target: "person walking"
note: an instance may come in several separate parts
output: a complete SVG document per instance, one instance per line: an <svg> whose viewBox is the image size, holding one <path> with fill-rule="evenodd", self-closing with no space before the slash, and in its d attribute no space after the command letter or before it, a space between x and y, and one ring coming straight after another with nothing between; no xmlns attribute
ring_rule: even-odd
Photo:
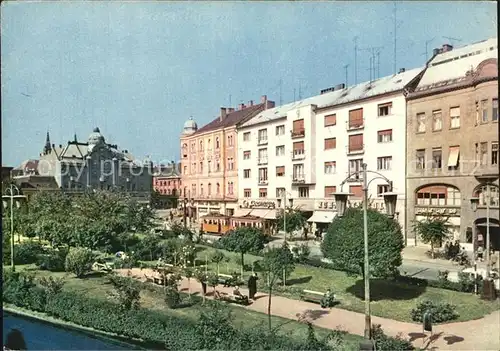
<svg viewBox="0 0 500 351"><path fill-rule="evenodd" d="M253 300L257 291L257 282L258 278L256 273L253 273L249 278L248 282L249 298Z"/></svg>

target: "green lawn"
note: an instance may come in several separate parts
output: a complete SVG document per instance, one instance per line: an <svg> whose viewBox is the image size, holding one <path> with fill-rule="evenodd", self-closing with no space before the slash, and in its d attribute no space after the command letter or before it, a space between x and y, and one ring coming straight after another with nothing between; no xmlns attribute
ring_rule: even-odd
<svg viewBox="0 0 500 351"><path fill-rule="evenodd" d="M478 297L471 294L430 287L420 287L406 284L373 279L371 283L371 296L372 300L371 307L373 315L402 321L411 322L410 313L418 301L427 299L449 303L456 305L459 316L458 322L480 318L500 308L498 300L493 302L483 301ZM313 290L323 292L330 288L341 299L341 303L338 307L358 312L364 313L363 284L361 277L348 276L345 272L328 269L302 265L297 265L295 270L291 275L287 283L291 288L281 292L280 294L294 298L299 298L298 291L302 289ZM239 254L221 250L229 258L229 262L220 264L220 273L240 272L239 262L240 258ZM197 254L198 260L204 262L208 257L209 265L209 270L215 271L216 265L210 262L210 256L216 250L210 247L200 246L200 250ZM249 265L253 262L258 261L261 257L249 255L245 255L245 264Z"/></svg>
<svg viewBox="0 0 500 351"><path fill-rule="evenodd" d="M15 266L20 270L26 270L34 273L38 276L46 276L50 275L58 277L64 277L66 281L64 289L68 291L73 291L100 299L109 299L108 294L113 288L108 284L106 278L101 276L90 276L84 279L78 279L66 273L56 273L45 271L40 271L36 269L31 265L25 265L23 266ZM188 307L179 308L174 310L168 308L165 304L161 292L148 290L142 292L141 299L141 305L146 308L152 309L171 315L183 316L195 320L198 318L201 306L198 304ZM246 309L238 306L228 305L231 309L233 317L233 323L238 328L251 328L254 326L262 324L267 326L268 316L264 314ZM299 340L303 340L307 335L307 329L304 324L295 321L273 316L272 321L273 326L280 326L279 330L293 338ZM345 336L346 342L346 350L356 350L362 337L349 334ZM318 336L325 336L329 331L325 329L315 327Z"/></svg>

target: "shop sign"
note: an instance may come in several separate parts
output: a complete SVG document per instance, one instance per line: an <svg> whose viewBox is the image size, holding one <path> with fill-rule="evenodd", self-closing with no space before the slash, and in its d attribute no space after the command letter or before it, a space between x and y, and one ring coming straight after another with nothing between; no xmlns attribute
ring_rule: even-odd
<svg viewBox="0 0 500 351"><path fill-rule="evenodd" d="M441 208L437 207L432 208L428 207L426 208L416 208L415 213L417 215L441 216L454 216L458 217L460 214L459 209L455 208Z"/></svg>
<svg viewBox="0 0 500 351"><path fill-rule="evenodd" d="M326 210L324 209L336 210L336 206L335 201L320 201L316 204L316 208Z"/></svg>
<svg viewBox="0 0 500 351"><path fill-rule="evenodd" d="M276 207L276 205L274 201L248 201L244 200L242 204L242 208L251 208L253 209L258 208L271 209L275 209Z"/></svg>

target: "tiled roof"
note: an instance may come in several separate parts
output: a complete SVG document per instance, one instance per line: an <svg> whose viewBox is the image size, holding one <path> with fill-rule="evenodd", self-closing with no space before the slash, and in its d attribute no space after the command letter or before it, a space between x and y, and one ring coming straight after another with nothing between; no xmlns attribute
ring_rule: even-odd
<svg viewBox="0 0 500 351"><path fill-rule="evenodd" d="M156 177L171 177L175 178L180 177L180 175L177 169L177 165L175 164L169 164L171 165L164 166L160 168L161 167L156 167L154 175Z"/></svg>
<svg viewBox="0 0 500 351"><path fill-rule="evenodd" d="M198 130L198 131L191 135L196 135L207 132L212 131L219 129L237 125L253 117L264 109L265 105L264 103L259 104L247 107L243 109L228 113L225 118L221 120L220 117L218 117Z"/></svg>
<svg viewBox="0 0 500 351"><path fill-rule="evenodd" d="M287 104L263 111L256 116L241 125L242 128L286 117L287 113L292 110L309 105L315 105L319 108L331 107L379 95L403 90L408 84L422 72L424 67L410 70L397 74L380 78L370 82L369 81L342 89L307 98L302 100Z"/></svg>
<svg viewBox="0 0 500 351"><path fill-rule="evenodd" d="M467 79L466 75L468 71L475 70L480 63L491 58L498 58L498 42L496 37L483 41L462 47L453 49L449 51L436 55L430 62L426 70L415 91L419 91L434 88L437 83L440 87L444 84L453 84L463 80Z"/></svg>
<svg viewBox="0 0 500 351"><path fill-rule="evenodd" d="M21 163L21 165L13 169L15 171L23 171L33 170L36 172L38 172L38 168L39 160L29 159L25 161Z"/></svg>

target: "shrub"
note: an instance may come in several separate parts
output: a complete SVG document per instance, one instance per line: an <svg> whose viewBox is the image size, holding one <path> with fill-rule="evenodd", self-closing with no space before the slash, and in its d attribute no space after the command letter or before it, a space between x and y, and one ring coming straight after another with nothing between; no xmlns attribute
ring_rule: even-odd
<svg viewBox="0 0 500 351"><path fill-rule="evenodd" d="M39 256L37 264L41 270L47 270L53 272L61 272L65 271L65 263L66 257L69 251L67 248L60 248L56 249L52 249L47 253Z"/></svg>
<svg viewBox="0 0 500 351"><path fill-rule="evenodd" d="M311 250L307 244L303 244L294 247L293 246L292 251L298 263L305 263L309 257Z"/></svg>
<svg viewBox="0 0 500 351"><path fill-rule="evenodd" d="M39 284L44 288L48 295L52 296L57 294L61 292L65 283L65 282L63 278L55 278L51 276L47 277L41 277L38 281Z"/></svg>
<svg viewBox="0 0 500 351"><path fill-rule="evenodd" d="M131 309L137 309L140 305L140 293L142 289L141 283L134 279L129 277L125 277L114 275L112 275L108 278L115 290L112 294L112 297L116 299L119 305L123 308L128 310Z"/></svg>
<svg viewBox="0 0 500 351"><path fill-rule="evenodd" d="M84 248L78 247L80 248L75 248L69 251L65 261L65 270L72 273L76 275L77 278L82 278L86 274L91 271L94 260L94 255L90 249Z"/></svg>
<svg viewBox="0 0 500 351"><path fill-rule="evenodd" d="M14 249L14 257L15 263L20 265L25 264L32 264L37 262L39 255L44 254L44 249L41 243L33 241L26 241L16 245Z"/></svg>
<svg viewBox="0 0 500 351"><path fill-rule="evenodd" d="M395 337L395 338L387 336L383 331L380 324L373 324L372 327L372 337L375 342L376 350L385 351L409 351L415 349L411 343L400 336Z"/></svg>
<svg viewBox="0 0 500 351"><path fill-rule="evenodd" d="M431 313L433 323L440 323L449 321L457 319L459 315L456 312L456 306L446 303L433 302L429 300L425 300L417 304L416 308L412 309L411 314L412 320L418 322L422 322L424 313L428 311Z"/></svg>

